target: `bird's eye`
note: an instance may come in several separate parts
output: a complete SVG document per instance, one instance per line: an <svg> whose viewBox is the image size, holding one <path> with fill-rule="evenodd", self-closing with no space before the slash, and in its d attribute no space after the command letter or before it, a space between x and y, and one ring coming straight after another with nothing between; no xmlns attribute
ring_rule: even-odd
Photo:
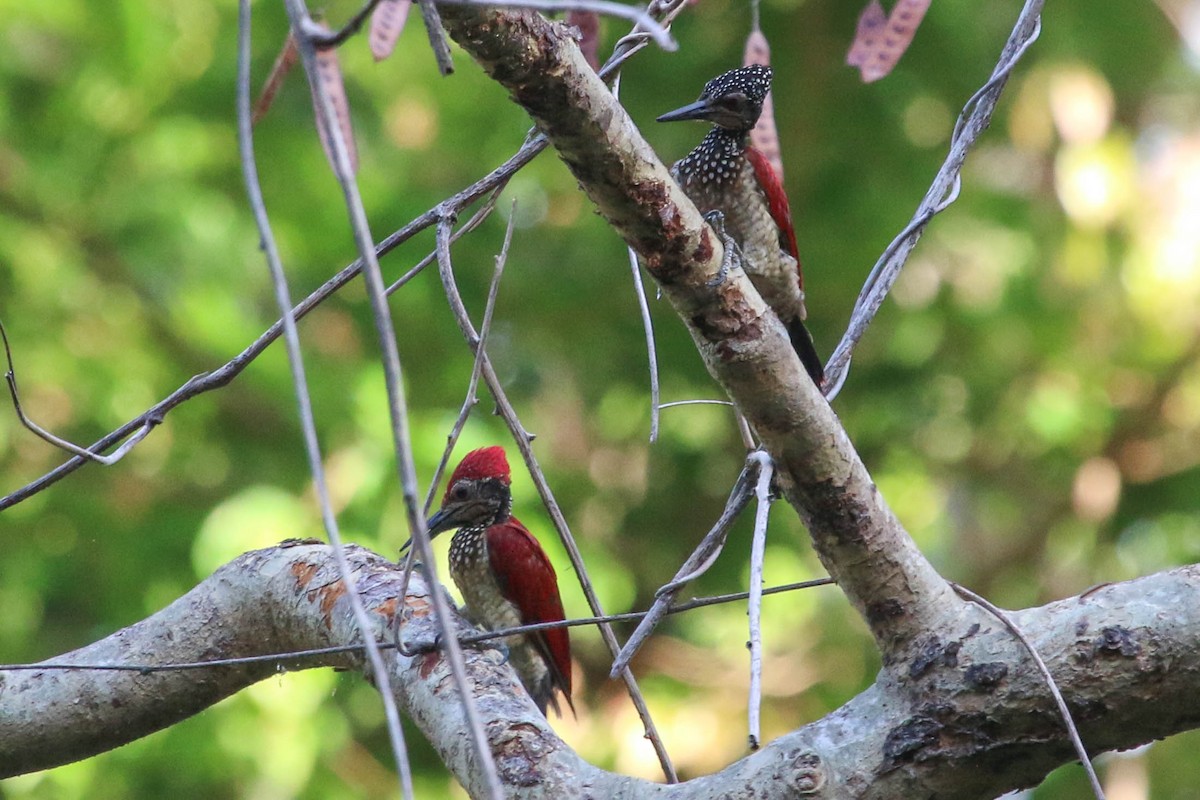
<svg viewBox="0 0 1200 800"><path fill-rule="evenodd" d="M465 484L459 483L454 486L450 495L456 500L466 500L469 494L469 489Z"/></svg>
<svg viewBox="0 0 1200 800"><path fill-rule="evenodd" d="M723 108L735 111L741 110L746 106L748 99L746 95L740 92L733 92L722 96L717 100L717 104Z"/></svg>

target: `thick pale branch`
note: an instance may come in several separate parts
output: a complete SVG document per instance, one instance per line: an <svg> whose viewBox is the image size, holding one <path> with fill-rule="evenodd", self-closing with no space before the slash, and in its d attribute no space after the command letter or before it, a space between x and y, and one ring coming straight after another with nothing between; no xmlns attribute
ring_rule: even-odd
<svg viewBox="0 0 1200 800"><path fill-rule="evenodd" d="M988 797L1037 782L1052 768L1073 757L1071 747L1042 680L1008 629L972 605L954 624L921 637L921 656L881 675L878 683L831 715L791 733L715 775L667 786L607 773L586 763L556 736L524 692L499 651L471 648L465 653L468 677L507 796L531 798L621 797L702 800L718 797L796 798ZM1093 749L1128 747L1194 727L1200 713L1200 567L1188 567L1099 590L1015 615L1048 662ZM324 544L292 542L239 557L160 613L58 660L84 665L165 664L353 643L361 640L331 550ZM260 664L153 673L48 669L0 671L0 778L41 769L111 749L186 717L277 671L277 661ZM459 697L445 660L437 651L406 657L392 652L386 659L397 702L421 728L450 769L475 797L485 793ZM393 563L353 546L347 552L363 604L378 621L377 636L391 630L402 573ZM435 629L426 584L415 574L405 608L404 641L432 641ZM294 669L324 665L364 670L360 655L329 655L282 665Z"/></svg>
<svg viewBox="0 0 1200 800"><path fill-rule="evenodd" d="M287 651L300 643L309 648L343 642L320 630L321 613L315 613L326 598L336 599L341 587L331 553L325 547L326 567L317 583L318 569L306 567L302 554L315 548L283 546L244 555L157 614L89 646L55 659L54 663L156 665ZM262 663L183 672L66 671L62 670L0 672L0 777L48 768L108 750L185 719L237 691L275 673L276 664ZM304 666L349 665L345 655Z"/></svg>
<svg viewBox="0 0 1200 800"><path fill-rule="evenodd" d="M931 629L961 611L961 602L922 556L877 491L837 419L805 373L776 317L770 312L740 269L721 276L722 246L612 94L586 64L569 30L530 12L501 12L475 6L447 6L442 14L451 34L533 117L604 216L638 254L688 326L710 370L753 425L775 461L780 483L808 526L823 562L869 623L885 653L893 653L921 631Z"/></svg>

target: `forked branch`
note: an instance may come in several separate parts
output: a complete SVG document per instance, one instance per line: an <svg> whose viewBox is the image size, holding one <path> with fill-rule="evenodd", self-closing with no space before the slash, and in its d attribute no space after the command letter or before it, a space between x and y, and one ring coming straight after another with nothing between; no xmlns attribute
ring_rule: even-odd
<svg viewBox="0 0 1200 800"><path fill-rule="evenodd" d="M604 216L636 252L689 329L709 369L744 414L774 460L780 486L809 529L823 563L867 621L887 658L927 631L936 629L960 613L964 604L922 556L877 491L834 414L808 378L776 317L769 311L742 271L734 270L719 280L722 246L605 85L587 65L569 30L530 12L500 12L472 6L446 6L442 15L452 35L531 115Z"/></svg>

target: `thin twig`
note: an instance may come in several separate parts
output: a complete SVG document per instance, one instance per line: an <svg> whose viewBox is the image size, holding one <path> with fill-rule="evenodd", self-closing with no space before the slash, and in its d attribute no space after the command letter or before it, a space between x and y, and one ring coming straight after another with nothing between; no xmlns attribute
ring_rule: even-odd
<svg viewBox="0 0 1200 800"><path fill-rule="evenodd" d="M321 49L338 47L360 30L362 25L375 9L380 0L368 0L361 9L342 27L338 30L321 36L312 35L313 45Z"/></svg>
<svg viewBox="0 0 1200 800"><path fill-rule="evenodd" d="M695 399L691 400L673 401L658 405L658 409L664 409L683 406L694 405L715 405L729 407L735 406L731 401L711 399Z"/></svg>
<svg viewBox="0 0 1200 800"><path fill-rule="evenodd" d="M117 463L162 420L148 419L142 427L138 429L134 435L111 454L107 456L92 452L54 435L35 423L25 414L21 403L15 375L15 368L9 340L4 326L0 322L0 331L8 367L5 376L16 415L23 426L50 444L80 457L108 466Z"/></svg>
<svg viewBox="0 0 1200 800"><path fill-rule="evenodd" d="M754 433L751 428L749 423L744 414L738 411L735 416L739 431L744 445L749 453L754 450L759 446L755 440Z"/></svg>
<svg viewBox="0 0 1200 800"><path fill-rule="evenodd" d="M307 32L314 27L303 0L286 0L288 15L300 49L301 57L327 131L337 180L341 186L355 243L363 263L363 275L380 346L397 468L412 538L429 575L436 583L436 571L426 522L417 497L417 480L412 451L402 369L384 283L362 201L353 173L347 145L336 122L336 112L324 84L317 75L315 51ZM446 658L462 700L465 720L470 731L484 783L493 799L504 797L497 768L470 689L460 646L451 632L453 622L446 598L437 590L430 594L440 630L448 634L444 637Z"/></svg>
<svg viewBox="0 0 1200 800"><path fill-rule="evenodd" d="M500 415L509 428L544 505L571 561L582 591L594 615L602 617L603 611L577 545L531 448L532 437L522 424L485 352L482 357L483 377L495 401ZM445 294L461 333L469 344L478 338L457 286L450 256L450 243L443 224L438 226L439 269ZM678 782L676 773L632 672L627 669L620 673L645 728L646 736L653 745L668 782ZM615 657L620 648L610 626L601 625L600 630L607 647Z"/></svg>
<svg viewBox="0 0 1200 800"><path fill-rule="evenodd" d="M961 168L969 151L989 124L1000 95L1009 76L1023 55L1039 36L1041 27L1040 12L1044 0L1026 0L996 67L987 82L968 99L956 122L947 155L909 223L889 245L873 267L857 300L846 332L826 365L827 382L824 394L830 401L836 397L847 378L853 351L878 312L925 228L934 217L954 202L959 193Z"/></svg>
<svg viewBox="0 0 1200 800"><path fill-rule="evenodd" d="M981 596L955 582L950 582L951 587L964 598L982 607L1002 622L1021 643L1030 655L1051 692L1072 743L1081 763L1087 774L1094 794L1097 800L1104 800L1103 790L1064 698L1047 666L1034 646L1008 614Z"/></svg>
<svg viewBox="0 0 1200 800"><path fill-rule="evenodd" d="M774 472L774 463L765 451L758 450L748 457L758 463L758 472L755 491L757 503L750 561L749 598L748 607L749 627L750 673L748 707L748 741L751 752L758 750L761 742L761 687L762 665L761 614L766 537L768 518L771 505L771 484Z"/></svg>
<svg viewBox="0 0 1200 800"><path fill-rule="evenodd" d="M478 402L477 389L482 357L491 323L500 280L506 262L515 220L516 202L515 198L501 251L496 258L496 264L486 304L470 380L467 393L440 460L431 479L423 510L428 515L445 469L470 412ZM411 543L411 539L400 548L405 555L400 596L406 596L414 561L412 550L405 552ZM451 236L451 242L473 228L483 213L494 208L496 197L495 193L489 200L489 204ZM396 636L400 635L400 617L395 630ZM437 250L430 257L437 258Z"/></svg>
<svg viewBox="0 0 1200 800"><path fill-rule="evenodd" d="M169 664L85 664L49 661L31 664L0 664L0 671L73 670L108 671L134 671L146 674L170 671L181 671L271 662L289 663L305 659L334 655L362 652L368 645L357 643L278 653ZM558 628L582 627L606 623L631 621L643 618L647 612L627 612L622 613L524 625L510 628L461 634L458 638L462 644L471 644L499 639L509 636ZM698 598L670 607L668 614L682 613L704 607L746 600L749 592L739 592ZM769 587L763 590L764 596L834 584L833 578L823 578ZM377 645L382 649L398 649L394 642L378 641Z"/></svg>
<svg viewBox="0 0 1200 800"><path fill-rule="evenodd" d="M406 799L414 797L411 767L389 674L373 634L373 624L356 589L355 581L343 548L336 518L332 508L316 430L296 322L291 312L292 303L285 273L266 209L259 180L253 144L250 91L250 62L251 16L249 0L239 0L237 111L239 147L247 195L259 233L260 245L266 258L282 317L285 344L295 391L306 451L323 522L356 622L366 646L366 654L382 696L388 732L399 777L402 794Z"/></svg>
<svg viewBox="0 0 1200 800"><path fill-rule="evenodd" d="M630 58L654 40L647 28L639 22L630 33L618 40L614 47L612 54L598 72L600 78L607 80L617 75L621 66ZM647 9L647 14L661 21L661 27L668 32L673 21L685 8L692 4L687 0L652 0Z"/></svg>
<svg viewBox="0 0 1200 800"><path fill-rule="evenodd" d="M451 434L446 448L431 480L424 505L424 513L428 515L443 473L455 443L470 411L477 402L476 393L478 374L476 366L472 371L473 376L466 399ZM482 328L479 352L483 352L483 345L490 327L491 315L510 240L515 214L510 217L503 248L497 260L497 265L489 295ZM503 184L495 189L483 206L463 225L452 233L451 242L457 241L462 236L475 229L493 211ZM399 596L406 596L414 563L413 552L407 549L411 543L410 539L399 549L405 556L401 586ZM436 248L406 274L406 278L421 269L437 257ZM397 617L397 623L394 633L399 638L401 617ZM397 287L398 282L389 287L388 294Z"/></svg>
<svg viewBox="0 0 1200 800"><path fill-rule="evenodd" d="M433 0L417 0L434 57L440 74L444 77L454 73L454 67L448 39L439 13Z"/></svg>
<svg viewBox="0 0 1200 800"><path fill-rule="evenodd" d="M228 385L268 347L281 336L283 329L282 319L277 321L235 357L220 367L193 377L149 409L92 444L89 449L93 454L105 450L140 428L160 423L167 413L197 396ZM491 172L446 200L415 218L375 246L375 256L381 257L440 220L443 207L462 208L504 185L548 146L547 138L539 135L525 142L517 153ZM61 480L92 459L77 455L39 478L0 499L0 511L20 503ZM292 309L296 320L301 319L361 273L364 260L358 259L337 273ZM392 291L414 275L415 271L391 287Z"/></svg>
<svg viewBox="0 0 1200 800"><path fill-rule="evenodd" d="M494 210L496 202L500 194L507 185L507 181L494 188L483 204L466 223L458 227L453 233L452 242L457 242L460 238L476 229ZM389 297L396 291L401 288L436 260L436 249L427 254L397 280L388 286L386 293ZM454 214L460 213L462 209L455 207Z"/></svg>
<svg viewBox="0 0 1200 800"><path fill-rule="evenodd" d="M677 593L688 582L708 569L720 553L732 523L747 504L752 493L751 483L758 462L749 459L736 480L724 509L717 521L677 571L673 579L656 592L655 601L615 658L609 675L614 677L621 669L626 669L635 654L669 610Z"/></svg>
<svg viewBox="0 0 1200 800"><path fill-rule="evenodd" d="M478 403L477 391L487 340L491 327L500 282L507 260L516 218L517 202L514 198L501 250L495 259L495 266L485 305L483 317L479 330L479 338L474 344L475 355L465 398L455 422L447 438L447 443L433 476L425 503L425 510L428 515L443 474L471 411Z"/></svg>
<svg viewBox="0 0 1200 800"><path fill-rule="evenodd" d="M628 248L630 262L634 286L645 333L650 381L651 411L649 440L652 444L657 441L659 430L660 408L660 385L654 333L651 315L636 253L632 248Z"/></svg>
<svg viewBox="0 0 1200 800"><path fill-rule="evenodd" d="M483 5L496 8L524 8L547 12L573 10L588 11L632 21L641 29L665 52L676 52L678 45L665 28L643 9L608 0L439 0L449 5Z"/></svg>

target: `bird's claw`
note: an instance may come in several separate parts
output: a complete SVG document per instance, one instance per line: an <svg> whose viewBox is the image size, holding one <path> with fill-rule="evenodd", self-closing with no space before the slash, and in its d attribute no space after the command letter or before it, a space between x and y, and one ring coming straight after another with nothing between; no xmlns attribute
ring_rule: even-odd
<svg viewBox="0 0 1200 800"><path fill-rule="evenodd" d="M501 654L502 658L502 664L508 662L510 657L510 649L503 639L494 638L492 639L470 640L463 642L463 646L478 650L495 650Z"/></svg>
<svg viewBox="0 0 1200 800"><path fill-rule="evenodd" d="M713 209L702 214L706 222L712 227L719 237L724 238L726 235L724 228L724 213L717 209Z"/></svg>
<svg viewBox="0 0 1200 800"><path fill-rule="evenodd" d="M704 214L705 220L723 242L723 253L722 262L717 274L705 284L710 287L714 287L723 283L729 271L741 263L741 255L739 247L735 239L725 230L723 212L713 209Z"/></svg>

